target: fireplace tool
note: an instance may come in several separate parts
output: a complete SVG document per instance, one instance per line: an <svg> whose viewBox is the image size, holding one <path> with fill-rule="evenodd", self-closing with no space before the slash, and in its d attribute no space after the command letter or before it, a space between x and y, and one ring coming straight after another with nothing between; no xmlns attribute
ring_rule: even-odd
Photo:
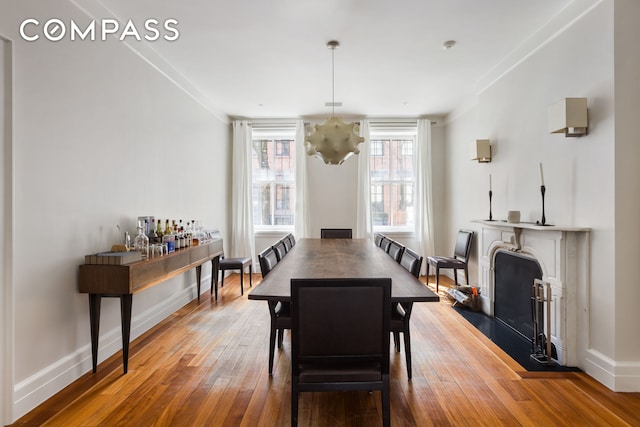
<svg viewBox="0 0 640 427"><path fill-rule="evenodd" d="M550 339L551 335L550 329L551 309L551 288L550 283L535 278L532 288L531 304L533 319L533 335L531 359L543 365L551 365L555 363L551 359L557 359L556 350ZM546 308L546 323L543 313ZM541 331L546 325L545 332Z"/></svg>

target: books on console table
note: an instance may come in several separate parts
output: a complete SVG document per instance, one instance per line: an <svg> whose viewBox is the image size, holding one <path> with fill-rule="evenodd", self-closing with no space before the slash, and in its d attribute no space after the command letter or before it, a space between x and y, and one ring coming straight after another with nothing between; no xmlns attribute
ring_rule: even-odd
<svg viewBox="0 0 640 427"><path fill-rule="evenodd" d="M133 251L127 252L106 252L89 255L85 255L85 264L119 265L123 265L142 260L142 256L141 252Z"/></svg>

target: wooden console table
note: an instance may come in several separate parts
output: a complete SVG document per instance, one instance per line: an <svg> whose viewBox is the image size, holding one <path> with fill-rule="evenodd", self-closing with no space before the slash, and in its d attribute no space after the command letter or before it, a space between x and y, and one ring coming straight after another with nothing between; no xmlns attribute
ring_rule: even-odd
<svg viewBox="0 0 640 427"><path fill-rule="evenodd" d="M133 295L194 268L196 269L198 300L200 295L201 268L204 263L212 261L211 293L215 290L215 296L217 300L218 282L217 274L220 257L223 253L222 239L215 239L208 243L176 251L167 255L144 260L124 265L110 265L84 264L79 266L79 293L89 293L92 358L93 373L97 371L97 361L101 297L113 297L120 298L121 310L124 373L127 373Z"/></svg>

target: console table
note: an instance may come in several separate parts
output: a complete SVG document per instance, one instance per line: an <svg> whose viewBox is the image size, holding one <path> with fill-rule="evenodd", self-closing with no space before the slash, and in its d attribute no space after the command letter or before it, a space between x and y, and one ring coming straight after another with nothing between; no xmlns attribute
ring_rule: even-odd
<svg viewBox="0 0 640 427"><path fill-rule="evenodd" d="M112 265L84 264L79 266L79 293L89 293L91 341L93 373L97 371L97 361L101 297L113 297L120 298L123 349L123 358L124 374L128 369L128 356L130 336L132 305L132 296L162 282L194 268L196 269L198 300L200 295L201 268L204 263L212 261L211 293L215 290L215 296L217 300L218 283L217 276L219 260L223 252L222 239L215 239L207 243L192 247L178 250L170 254L123 265Z"/></svg>

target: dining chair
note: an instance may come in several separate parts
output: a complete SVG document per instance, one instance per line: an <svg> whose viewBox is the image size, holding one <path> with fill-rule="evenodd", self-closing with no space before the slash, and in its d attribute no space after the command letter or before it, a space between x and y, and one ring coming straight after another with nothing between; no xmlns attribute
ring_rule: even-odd
<svg viewBox="0 0 640 427"><path fill-rule="evenodd" d="M284 245L286 253L288 253L292 247L291 243L288 236L286 236L282 238L281 241Z"/></svg>
<svg viewBox="0 0 640 427"><path fill-rule="evenodd" d="M439 284L439 273L440 269L453 269L455 285L457 288L458 284L457 275L457 270L462 269L464 270L466 283L468 286L468 262L474 231L468 230L459 230L457 236L453 257L435 256L427 257L427 270L426 274L428 279L429 273L429 267L434 266L436 270L436 293L438 292Z"/></svg>
<svg viewBox="0 0 640 427"><path fill-rule="evenodd" d="M412 379L412 361L410 335L410 318L412 310L412 303L398 303L393 305L391 312L391 319L390 328L394 341L394 345L396 352L400 353L400 333L402 333L404 341L405 356L408 379Z"/></svg>
<svg viewBox="0 0 640 427"><path fill-rule="evenodd" d="M409 248L405 248L402 255L400 260L400 264L413 275L417 278L419 278L421 267L423 261L423 257L415 252Z"/></svg>
<svg viewBox="0 0 640 427"><path fill-rule="evenodd" d="M220 260L218 264L218 269L222 272L221 279L221 289L224 285L225 270L239 270L240 276L241 296L244 292L243 287L244 275L244 271L248 266L249 270L249 275L250 287L252 287L252 257L226 258L222 255Z"/></svg>
<svg viewBox="0 0 640 427"><path fill-rule="evenodd" d="M281 240L276 243L276 244L272 246L277 257L278 261L280 261L286 256L287 252L284 242Z"/></svg>
<svg viewBox="0 0 640 427"><path fill-rule="evenodd" d="M337 238L341 238L352 239L352 229L327 228L321 228L321 238L326 239L324 238L329 238L333 239Z"/></svg>
<svg viewBox="0 0 640 427"><path fill-rule="evenodd" d="M287 236L290 242L291 246L291 247L295 246L296 242L295 236L292 234L290 234Z"/></svg>
<svg viewBox="0 0 640 427"><path fill-rule="evenodd" d="M380 243L380 248L387 252L389 245L391 241L392 240L385 236L383 236Z"/></svg>
<svg viewBox="0 0 640 427"><path fill-rule="evenodd" d="M382 240L384 236L384 235L380 233L376 233L374 236L374 242L377 247L380 247Z"/></svg>
<svg viewBox="0 0 640 427"><path fill-rule="evenodd" d="M286 329L291 329L290 303L282 301L269 301L268 305L270 317L270 330L269 353L268 373L272 376L276 341L279 349L282 348L284 331ZM260 263L262 278L266 277L273 268L277 265L278 261L273 247L268 247L257 256Z"/></svg>
<svg viewBox="0 0 640 427"><path fill-rule="evenodd" d="M380 390L382 395L383 426L390 426L389 346L391 278L350 278L331 279L291 279L292 317L292 328L291 425L296 426L298 422L298 394L302 392L348 390Z"/></svg>
<svg viewBox="0 0 640 427"><path fill-rule="evenodd" d="M395 241L391 240L388 246L386 251L388 255L392 257L396 262L400 262L401 257L404 250L404 246L401 244Z"/></svg>

